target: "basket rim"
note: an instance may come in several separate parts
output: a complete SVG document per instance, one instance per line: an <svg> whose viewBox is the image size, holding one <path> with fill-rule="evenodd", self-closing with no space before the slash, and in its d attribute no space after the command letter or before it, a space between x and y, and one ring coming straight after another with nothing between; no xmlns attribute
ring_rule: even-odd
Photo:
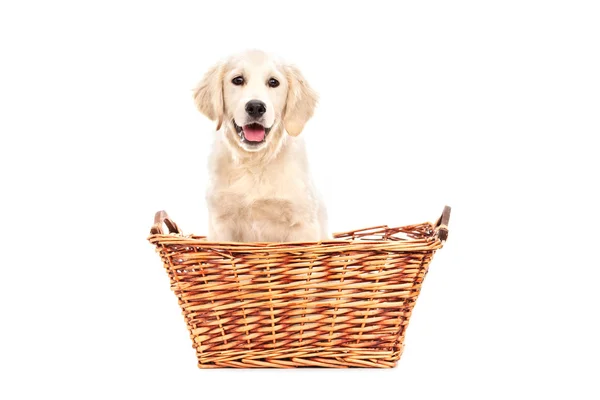
<svg viewBox="0 0 600 400"><path fill-rule="evenodd" d="M155 221L147 240L156 245L176 243L183 246L192 246L231 251L300 251L304 252L329 250L340 251L358 250L362 247L367 247L371 250L378 249L384 250L427 251L440 249L448 237L448 225L451 207L445 206L443 213L435 223L426 222L419 224L414 224L391 228L386 225L381 225L333 234L334 238L317 241L263 242L243 242L209 241L205 235L182 234L177 225L170 219L165 211L158 211L155 216ZM411 237L407 231L418 229L427 231L422 237ZM363 238L370 235L383 235L386 239L375 239ZM406 234L406 238L400 238L393 236L401 232ZM170 232L164 234L161 227L164 223Z"/></svg>
<svg viewBox="0 0 600 400"><path fill-rule="evenodd" d="M420 240L395 241L385 240L334 240L314 242L256 242L252 243L234 242L222 242L208 241L202 236L196 236L176 234L155 234L148 237L149 241L154 244L166 244L175 242L183 246L193 246L224 250L247 251L300 250L305 251L330 249L335 251L354 250L361 247L367 247L371 250L378 249L422 251L437 249L443 247L444 242L438 239L426 241Z"/></svg>

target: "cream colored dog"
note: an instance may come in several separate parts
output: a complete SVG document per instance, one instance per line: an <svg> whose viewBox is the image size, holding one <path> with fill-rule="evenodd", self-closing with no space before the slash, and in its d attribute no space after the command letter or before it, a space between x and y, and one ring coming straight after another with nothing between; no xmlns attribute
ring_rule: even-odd
<svg viewBox="0 0 600 400"><path fill-rule="evenodd" d="M309 171L304 143L298 136L314 112L317 96L294 66L283 63L260 51L249 51L232 57L209 70L195 91L194 98L199 110L211 120L217 121L217 134L209 164L210 183L207 195L209 218L208 240L215 241L259 242L316 241L328 239L325 207L313 184Z"/></svg>

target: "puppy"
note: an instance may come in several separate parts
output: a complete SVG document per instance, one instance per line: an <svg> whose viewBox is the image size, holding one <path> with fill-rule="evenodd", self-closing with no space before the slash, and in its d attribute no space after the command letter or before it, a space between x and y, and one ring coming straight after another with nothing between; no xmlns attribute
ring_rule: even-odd
<svg viewBox="0 0 600 400"><path fill-rule="evenodd" d="M217 132L209 162L210 181L207 196L209 218L208 241L273 242L316 241L328 239L326 209L311 179L303 138L297 137L313 114L317 101L317 96L296 67L284 63L260 51L254 50L233 56L210 69L194 91L194 100L201 113L217 123Z"/></svg>

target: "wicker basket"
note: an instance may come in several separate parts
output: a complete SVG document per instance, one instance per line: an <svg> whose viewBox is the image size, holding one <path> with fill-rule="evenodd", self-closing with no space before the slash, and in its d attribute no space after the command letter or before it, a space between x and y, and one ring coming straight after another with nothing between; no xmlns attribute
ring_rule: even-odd
<svg viewBox="0 0 600 400"><path fill-rule="evenodd" d="M149 240L157 248L171 281L171 287L178 299L197 354L200 368L297 367L394 367L401 356L406 328L430 262L436 250L440 249L447 237L450 208L446 207L437 223L425 223L397 228L383 226L337 234L334 240L316 243L226 243L208 242L203 236L183 235L163 210L157 213ZM169 235L162 232L163 223L169 230Z"/></svg>

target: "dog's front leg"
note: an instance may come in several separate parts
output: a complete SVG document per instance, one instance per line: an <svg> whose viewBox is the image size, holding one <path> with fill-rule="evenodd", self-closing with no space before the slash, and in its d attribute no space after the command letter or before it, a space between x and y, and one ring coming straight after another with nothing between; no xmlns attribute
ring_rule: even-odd
<svg viewBox="0 0 600 400"><path fill-rule="evenodd" d="M239 235L236 230L233 221L229 221L223 218L210 218L209 223L207 240L211 241L226 242L236 242L240 241Z"/></svg>
<svg viewBox="0 0 600 400"><path fill-rule="evenodd" d="M287 236L286 241L293 242L313 242L321 240L321 230L319 224L315 222L304 222L292 225Z"/></svg>

